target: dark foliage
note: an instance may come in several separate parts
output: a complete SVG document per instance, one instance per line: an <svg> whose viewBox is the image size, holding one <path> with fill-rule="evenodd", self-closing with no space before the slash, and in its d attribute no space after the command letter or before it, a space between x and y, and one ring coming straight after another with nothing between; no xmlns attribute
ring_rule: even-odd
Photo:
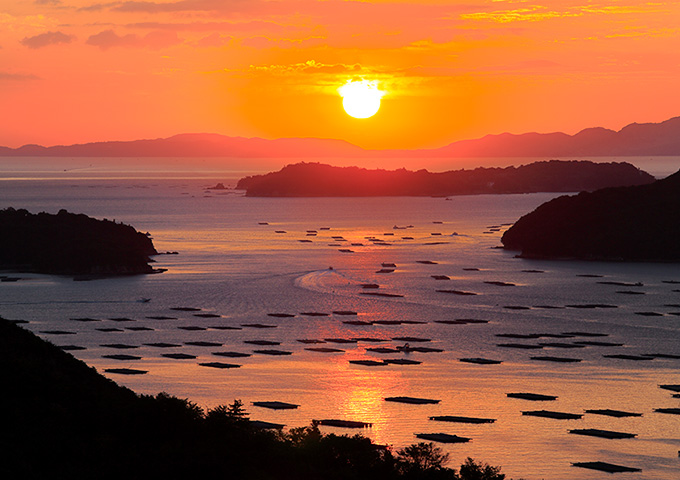
<svg viewBox="0 0 680 480"><path fill-rule="evenodd" d="M562 196L546 203L519 219L501 238L506 249L522 251L522 257L552 258L573 258L590 260L643 261L680 261L680 171L666 178L649 185L605 189L573 196Z"/></svg>
<svg viewBox="0 0 680 480"><path fill-rule="evenodd" d="M150 273L154 270L148 265L149 256L157 253L151 240L145 235L136 231L133 227L107 220L98 220L82 214L74 214L62 209L56 215L45 213L32 214L24 209L8 208L0 211L0 268L56 274L125 274Z"/></svg>
<svg viewBox="0 0 680 480"><path fill-rule="evenodd" d="M393 171L371 170L355 167L337 167L316 163L300 163L286 166L278 172L242 178L238 183L237 188L246 190L248 196L350 197L355 196L440 196L478 194L497 194L543 192L571 192L626 185L637 185L650 183L654 180L652 176L627 163L597 163L585 161L563 161L553 160L516 167L498 168L480 168L436 173L420 170L415 172L402 169Z"/></svg>

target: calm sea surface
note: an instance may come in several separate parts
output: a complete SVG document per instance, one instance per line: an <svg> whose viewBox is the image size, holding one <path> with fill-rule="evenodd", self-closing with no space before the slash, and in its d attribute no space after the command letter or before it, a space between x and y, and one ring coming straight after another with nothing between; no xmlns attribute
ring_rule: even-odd
<svg viewBox="0 0 680 480"><path fill-rule="evenodd" d="M78 282L57 276L21 274L18 282L0 283L0 316L28 321L25 327L56 344L87 347L72 354L99 370L124 367L149 371L143 376L104 374L139 393L167 392L209 407L242 399L252 418L297 427L318 419L359 420L373 424L361 432L375 440L398 448L417 441L416 433L448 433L470 438L469 444L442 445L456 467L468 456L502 467L509 477L552 480L609 478L608 474L572 467L573 462L601 461L643 469L641 473L617 474L628 480L676 480L680 471L680 416L655 412L656 408L680 408L680 401L659 384L680 384L680 359L658 357L648 360L610 358L603 355L680 354L680 269L677 265L531 261L514 258L513 254L496 248L507 225L556 195L546 194L430 198L282 199L247 198L236 192L204 189L222 179L132 178L119 179L62 178L34 173L0 181L0 206L56 213L60 208L127 223L152 236L158 251L177 251L180 255L158 255L156 266L169 269L163 274ZM572 434L568 430L588 428L637 434L636 438L615 440ZM560 420L522 415L535 409L584 414L580 420ZM496 419L492 424L466 424L429 420L439 414ZM368 348L392 348L406 344L444 350L440 352L376 353ZM437 405L410 405L384 401L390 396L409 396L441 400ZM348 363L352 360L410 359L420 364L366 366ZM269 410L252 406L252 402L273 400L299 404L296 410ZM618 418L586 413L585 409L612 409L640 413L640 417ZM506 397L514 391L558 396L555 401L531 401ZM472 356L503 361L499 364L483 365L460 362ZM536 360L531 357L564 357L582 360L571 364ZM198 365L207 362L234 363L241 368L217 369ZM142 359L122 361L103 356L129 353ZM214 352L239 352L251 355L239 358L218 357ZM178 360L161 356L170 353L192 354L197 358ZM276 346L259 346L243 342L255 340L279 342ZM274 356L255 352L270 349L292 353ZM393 273L378 273L385 263L395 263ZM510 338L497 335L533 333L533 338ZM354 434L354 430L324 427L327 432ZM160 342L178 345L167 349L144 344ZM217 342L221 346L197 346L186 342ZM318 344L300 343L300 339L330 340ZM335 348L341 352L309 351L317 347ZM136 347L124 350L103 345L124 344ZM535 349L513 348L501 344L532 345ZM63 335L43 333L52 329L73 332ZM397 297L369 296L367 292L401 295ZM201 311L177 311L172 307L194 307ZM454 290L477 295L459 295L436 290ZM73 321L84 316L100 320L95 322ZM361 287L368 283L380 285L376 291ZM319 312L329 316L309 316L302 313Z"/></svg>

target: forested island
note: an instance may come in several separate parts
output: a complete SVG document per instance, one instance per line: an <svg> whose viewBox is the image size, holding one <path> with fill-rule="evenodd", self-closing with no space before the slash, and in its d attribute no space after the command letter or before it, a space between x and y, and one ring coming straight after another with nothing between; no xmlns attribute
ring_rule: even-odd
<svg viewBox="0 0 680 480"><path fill-rule="evenodd" d="M602 189L590 193L584 192L574 196L562 196L545 203L532 212L522 217L503 235L502 240L505 249L522 251L520 256L527 258L552 258L619 261L659 261L676 262L680 260L680 171L672 175L648 185Z"/></svg>
<svg viewBox="0 0 680 480"><path fill-rule="evenodd" d="M82 214L70 213L62 209L56 214L41 213L33 214L24 209L7 208L0 211L0 269L27 272L72 275L116 275L153 273L154 269L149 264L150 260L149 256L157 254L151 239L128 225L109 220L98 220Z"/></svg>
<svg viewBox="0 0 680 480"><path fill-rule="evenodd" d="M139 395L107 379L81 361L8 320L0 318L0 382L9 394L0 396L0 409L3 413L0 472L2 478L40 479L51 478L88 479L213 478L273 480L427 479L438 480L504 480L499 468L467 460L458 471L446 467L447 456L431 443L415 444L395 452L360 435L351 436L325 435L314 425L284 431L258 428L238 401L205 411L192 402L161 393L155 396Z"/></svg>
<svg viewBox="0 0 680 480"><path fill-rule="evenodd" d="M628 163L597 163L589 161L566 161L553 160L536 162L518 167L465 169L438 173L433 173L426 170L410 171L403 169L390 171L377 169L373 170L355 167L338 167L317 163L299 163L287 166L277 172L246 177L239 180L236 188L246 190L246 196L271 197L307 197L444 196L479 194L501 194L547 192L567 192L590 191L607 187L649 184L654 181L654 177Z"/></svg>

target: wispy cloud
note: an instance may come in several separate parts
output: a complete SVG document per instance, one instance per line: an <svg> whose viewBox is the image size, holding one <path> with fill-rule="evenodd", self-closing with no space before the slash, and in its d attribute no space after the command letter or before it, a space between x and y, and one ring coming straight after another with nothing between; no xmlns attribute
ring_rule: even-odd
<svg viewBox="0 0 680 480"><path fill-rule="evenodd" d="M60 31L51 31L30 37L26 37L21 40L21 44L29 48L34 49L42 48L50 45L65 44L71 43L76 38L72 35L68 35Z"/></svg>
<svg viewBox="0 0 680 480"><path fill-rule="evenodd" d="M144 36L140 36L135 34L119 35L114 30L106 30L96 34L92 35L87 39L86 44L98 47L103 50L107 50L114 47L145 47L155 49L163 48L182 43L176 33L165 31L153 31Z"/></svg>
<svg viewBox="0 0 680 480"><path fill-rule="evenodd" d="M30 81L39 79L41 77L31 74L20 74L0 71L0 80L17 81Z"/></svg>

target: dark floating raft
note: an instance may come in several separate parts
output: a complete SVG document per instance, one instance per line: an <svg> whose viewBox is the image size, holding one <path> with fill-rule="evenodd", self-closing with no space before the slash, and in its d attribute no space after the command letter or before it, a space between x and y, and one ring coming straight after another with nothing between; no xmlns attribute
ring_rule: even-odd
<svg viewBox="0 0 680 480"><path fill-rule="evenodd" d="M177 320L177 317L161 316L146 316L145 318L149 319L158 320Z"/></svg>
<svg viewBox="0 0 680 480"><path fill-rule="evenodd" d="M297 339L297 343L298 342L305 344L320 344L327 343L323 340L317 339Z"/></svg>
<svg viewBox="0 0 680 480"><path fill-rule="evenodd" d="M311 347L309 348L305 348L305 350L322 353L341 353L345 351L341 349L340 349L325 347Z"/></svg>
<svg viewBox="0 0 680 480"><path fill-rule="evenodd" d="M161 342L158 342L154 343L144 343L144 345L159 348L171 348L180 347L183 345L177 344L167 343Z"/></svg>
<svg viewBox="0 0 680 480"><path fill-rule="evenodd" d="M369 321L353 320L349 320L347 321L343 321L344 324L359 326L369 326L373 324L374 323Z"/></svg>
<svg viewBox="0 0 680 480"><path fill-rule="evenodd" d="M271 409L278 410L293 409L297 409L300 405L283 402L277 401L260 401L251 403L255 406Z"/></svg>
<svg viewBox="0 0 680 480"><path fill-rule="evenodd" d="M61 345L63 346L59 346L59 348L65 351L71 351L86 350L86 347L75 345Z"/></svg>
<svg viewBox="0 0 680 480"><path fill-rule="evenodd" d="M581 419L584 415L543 410L536 411L522 411L522 415L563 420L574 420Z"/></svg>
<svg viewBox="0 0 680 480"><path fill-rule="evenodd" d="M506 396L510 398L514 398L533 401L550 401L555 400L559 397L555 396L531 393L525 393L521 392L519 393L507 393Z"/></svg>
<svg viewBox="0 0 680 480"><path fill-rule="evenodd" d="M588 337L606 337L610 335L605 333L591 332L576 331L572 331L570 332L563 332L563 335L573 336Z"/></svg>
<svg viewBox="0 0 680 480"><path fill-rule="evenodd" d="M394 294L379 292L360 292L361 295L372 296L384 297L393 298L402 298L405 296L401 294Z"/></svg>
<svg viewBox="0 0 680 480"><path fill-rule="evenodd" d="M421 261L416 261L416 263L428 265L433 265L437 264L437 262L428 260L419 260Z"/></svg>
<svg viewBox="0 0 680 480"><path fill-rule="evenodd" d="M148 371L144 370L133 369L125 368L113 368L109 369L105 369L104 371L108 373L120 374L125 375L140 375L148 373Z"/></svg>
<svg viewBox="0 0 680 480"><path fill-rule="evenodd" d="M106 327L104 328L96 328L95 330L107 333L120 332L124 332L124 330L119 328L111 327Z"/></svg>
<svg viewBox="0 0 680 480"><path fill-rule="evenodd" d="M572 349L585 348L586 345L579 343L571 343L551 342L542 342L538 344L545 347L559 348L568 349Z"/></svg>
<svg viewBox="0 0 680 480"><path fill-rule="evenodd" d="M331 343L346 344L350 344L357 343L357 340L352 339L336 338L325 338L324 340L327 342Z"/></svg>
<svg viewBox="0 0 680 480"><path fill-rule="evenodd" d="M367 428L372 426L372 424L366 422L345 420L329 419L322 420L312 420L312 424L320 425L337 427L346 428Z"/></svg>
<svg viewBox="0 0 680 480"><path fill-rule="evenodd" d="M577 341L573 343L577 345L590 346L594 346L615 347L619 347L625 345L621 343L608 342L600 341Z"/></svg>
<svg viewBox="0 0 680 480"><path fill-rule="evenodd" d="M242 327L253 328L264 329L273 328L277 328L277 325L273 325L257 323L253 323L249 324L241 324Z"/></svg>
<svg viewBox="0 0 680 480"><path fill-rule="evenodd" d="M166 353L168 354L163 354L160 356L167 358L182 360L183 359L195 359L196 355L187 354L183 353Z"/></svg>
<svg viewBox="0 0 680 480"><path fill-rule="evenodd" d="M284 318L291 318L296 316L294 314L282 313L268 313L267 315L271 317Z"/></svg>
<svg viewBox="0 0 680 480"><path fill-rule="evenodd" d="M589 409L584 411L586 413L595 414L609 416L618 418L631 417L640 417L643 415L640 413L635 413L616 410L608 409Z"/></svg>
<svg viewBox="0 0 680 480"><path fill-rule="evenodd" d="M280 342L271 341L263 340L245 340L243 343L261 346L273 346L280 345Z"/></svg>
<svg viewBox="0 0 680 480"><path fill-rule="evenodd" d="M501 364L502 362L503 361L490 359L476 357L474 358L463 358L459 359L459 361L467 363L479 364L482 365L490 365Z"/></svg>
<svg viewBox="0 0 680 480"><path fill-rule="evenodd" d="M101 344L100 346L102 347L118 349L135 349L140 347L136 345L122 344Z"/></svg>
<svg viewBox="0 0 680 480"><path fill-rule="evenodd" d="M447 289L439 289L435 292L443 293L459 295L464 296L470 296L477 295L477 293L473 292L457 290Z"/></svg>
<svg viewBox="0 0 680 480"><path fill-rule="evenodd" d="M393 348L383 347L369 347L371 348L366 348L366 350L371 352L383 354L388 354L399 353L399 350Z"/></svg>
<svg viewBox="0 0 680 480"><path fill-rule="evenodd" d="M445 275L431 275L431 279L432 278L436 280L450 280L450 277L449 277Z"/></svg>
<svg viewBox="0 0 680 480"><path fill-rule="evenodd" d="M670 384L666 384L664 385L659 385L660 388L663 389L671 391L680 393L680 384L676 385Z"/></svg>
<svg viewBox="0 0 680 480"><path fill-rule="evenodd" d="M202 366L220 369L225 369L238 368L241 366L237 364L233 364L218 362L205 362L203 363L199 363L200 366Z"/></svg>
<svg viewBox="0 0 680 480"><path fill-rule="evenodd" d="M72 335L76 334L76 332L61 330L47 330L45 331L41 331L39 332L45 334L58 335Z"/></svg>
<svg viewBox="0 0 680 480"><path fill-rule="evenodd" d="M203 318L220 318L221 316L222 315L211 313L197 313L199 314L195 314L192 316Z"/></svg>
<svg viewBox="0 0 680 480"><path fill-rule="evenodd" d="M413 347L403 348L403 347L398 349L403 352L433 353L440 353L445 351L442 349L427 347Z"/></svg>
<svg viewBox="0 0 680 480"><path fill-rule="evenodd" d="M102 358L112 359L117 360L139 360L143 357L133 355L119 354L113 354L111 355L103 355Z"/></svg>
<svg viewBox="0 0 680 480"><path fill-rule="evenodd" d="M385 401L401 403L412 404L417 405L432 404L436 404L440 403L440 400L422 398L402 396L398 396L396 397L387 397L384 399Z"/></svg>
<svg viewBox="0 0 680 480"><path fill-rule="evenodd" d="M506 334L497 334L494 336L499 337L505 338L524 339L537 339L541 337L541 335L539 334L520 334L508 333Z"/></svg>
<svg viewBox="0 0 680 480"><path fill-rule="evenodd" d="M680 415L680 408L658 408L654 410L654 411L658 413L671 414L676 415Z"/></svg>
<svg viewBox="0 0 680 480"><path fill-rule="evenodd" d="M589 469L601 471L609 473L636 472L640 472L642 469L635 468L612 464L604 462L577 462L572 464L572 466Z"/></svg>
<svg viewBox="0 0 680 480"><path fill-rule="evenodd" d="M388 364L381 361L369 360L350 360L349 363L352 364L360 365L365 366L384 366L388 365Z"/></svg>
<svg viewBox="0 0 680 480"><path fill-rule="evenodd" d="M421 433L419 434L414 434L417 438L425 440L438 442L443 443L466 443L470 441L470 439L465 437L460 437L460 436L442 433Z"/></svg>
<svg viewBox="0 0 680 480"><path fill-rule="evenodd" d="M218 347L222 346L222 343L215 342L201 341L191 341L189 342L185 342L185 345L204 347Z"/></svg>
<svg viewBox="0 0 680 480"><path fill-rule="evenodd" d="M135 331L154 331L154 329L149 327L139 326L134 326L132 327L126 327L125 326L126 330Z"/></svg>
<svg viewBox="0 0 680 480"><path fill-rule="evenodd" d="M498 347L505 348L525 349L529 350L530 349L540 349L544 348L540 345L527 344L509 343L505 343L501 344L497 344Z"/></svg>
<svg viewBox="0 0 680 480"><path fill-rule="evenodd" d="M400 359L386 359L382 361L386 364L405 365L418 365L422 363L422 362L414 360L406 359L402 359L398 358Z"/></svg>
<svg viewBox="0 0 680 480"><path fill-rule="evenodd" d="M97 319L88 317L80 317L76 318L70 318L71 321L84 322L98 322L101 320Z"/></svg>
<svg viewBox="0 0 680 480"><path fill-rule="evenodd" d="M649 354L643 354L641 355L651 357L655 358L674 359L680 359L680 355L670 354L656 353L653 353Z"/></svg>
<svg viewBox="0 0 680 480"><path fill-rule="evenodd" d="M194 326L179 326L176 328L181 329L187 331L204 331L208 329L206 327Z"/></svg>
<svg viewBox="0 0 680 480"><path fill-rule="evenodd" d="M250 357L251 355L252 354L237 352L233 352L229 351L225 352L221 352L217 351L219 352L212 352L211 351L212 355L230 358L239 358Z"/></svg>
<svg viewBox="0 0 680 480"><path fill-rule="evenodd" d="M293 352L280 350L270 349L264 349L262 350L254 350L254 353L273 356L283 356L292 355Z"/></svg>
<svg viewBox="0 0 680 480"><path fill-rule="evenodd" d="M337 315L346 316L358 315L358 313L354 311L346 310L336 310L338 311L333 311L333 314Z"/></svg>
<svg viewBox="0 0 680 480"><path fill-rule="evenodd" d="M633 438L637 436L636 434L597 429L574 429L567 432L574 434L590 436L609 439L624 439Z"/></svg>
<svg viewBox="0 0 680 480"><path fill-rule="evenodd" d="M502 287L509 286L517 286L513 283L506 282L500 281L484 281L485 284L493 285L498 286L504 286Z"/></svg>
<svg viewBox="0 0 680 480"><path fill-rule="evenodd" d="M565 357L543 356L534 356L530 357L531 360L540 361L554 362L559 363L577 363L582 361L582 359Z"/></svg>
<svg viewBox="0 0 680 480"><path fill-rule="evenodd" d="M405 336L401 336L399 337L393 337L392 339L394 340L408 342L429 342L432 340L428 338L415 337Z"/></svg>
<svg viewBox="0 0 680 480"><path fill-rule="evenodd" d="M494 419L484 418L469 417L461 416L450 416L431 416L430 420L449 422L457 423L476 424L484 424L493 423L497 420Z"/></svg>
<svg viewBox="0 0 680 480"><path fill-rule="evenodd" d="M649 360L653 360L654 358L655 357L641 356L637 355L621 354L612 354L610 355L603 355L603 357L608 358L620 359L638 361Z"/></svg>
<svg viewBox="0 0 680 480"><path fill-rule="evenodd" d="M170 310L188 312L196 312L201 311L201 308L189 307L171 307Z"/></svg>

